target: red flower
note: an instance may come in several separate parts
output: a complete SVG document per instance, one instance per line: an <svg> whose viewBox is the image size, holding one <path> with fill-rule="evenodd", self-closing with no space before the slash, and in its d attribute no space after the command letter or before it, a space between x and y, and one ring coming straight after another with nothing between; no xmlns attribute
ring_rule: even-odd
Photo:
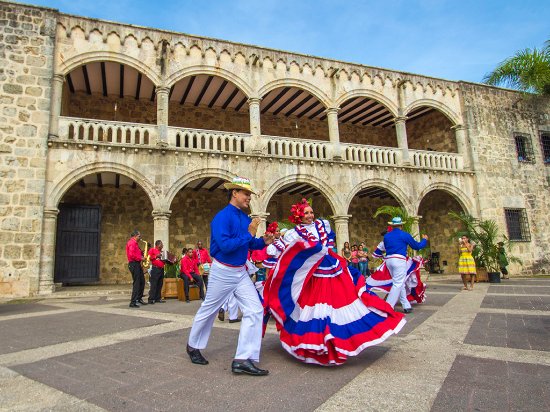
<svg viewBox="0 0 550 412"><path fill-rule="evenodd" d="M302 219L305 215L304 210L305 208L310 206L306 199L304 197L301 201L293 205L292 206L290 212L291 213L288 219L293 223L297 225L302 223Z"/></svg>
<svg viewBox="0 0 550 412"><path fill-rule="evenodd" d="M278 232L278 223L275 221L270 224L269 225L266 230L266 233L269 233L274 234L277 230Z"/></svg>

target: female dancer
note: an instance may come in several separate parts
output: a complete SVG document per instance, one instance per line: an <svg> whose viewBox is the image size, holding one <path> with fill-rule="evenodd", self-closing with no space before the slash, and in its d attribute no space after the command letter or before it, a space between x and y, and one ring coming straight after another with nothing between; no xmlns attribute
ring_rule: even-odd
<svg viewBox="0 0 550 412"><path fill-rule="evenodd" d="M475 246L465 234L459 240L460 253L458 265L459 265L459 273L461 274L462 280L464 285L463 290L473 290L474 286L474 282L476 277L476 271L475 262L472 254L474 246ZM470 285L467 284L469 279Z"/></svg>
<svg viewBox="0 0 550 412"><path fill-rule="evenodd" d="M276 321L283 347L293 356L307 363L314 363L326 366L339 365L345 362L348 356L355 356L367 347L380 343L401 329L405 322L403 315L394 311L391 306L374 294L365 290L365 281L358 270L348 268L345 259L333 252L332 248L335 236L327 220L315 220L311 206L304 200L292 206L290 220L297 225L285 234L285 240L290 243L281 256L273 272L270 287L263 295Z"/></svg>

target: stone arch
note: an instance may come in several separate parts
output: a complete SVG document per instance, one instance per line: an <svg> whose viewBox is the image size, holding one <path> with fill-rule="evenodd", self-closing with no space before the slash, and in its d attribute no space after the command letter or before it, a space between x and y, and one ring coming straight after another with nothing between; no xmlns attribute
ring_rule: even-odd
<svg viewBox="0 0 550 412"><path fill-rule="evenodd" d="M96 51L92 52L88 52L76 55L60 63L57 69L60 74L66 75L75 69L83 65L88 63L105 61L121 63L122 64L127 65L146 75L151 80L155 86L159 86L162 83L159 75L150 67L139 60L127 55L121 53L109 52L101 52Z"/></svg>
<svg viewBox="0 0 550 412"><path fill-rule="evenodd" d="M335 102L335 106L338 107L346 101L356 97L365 97L373 99L379 102L385 106L389 110L393 117L398 117L398 108L397 104L392 101L388 98L382 94L368 89L354 89L340 96Z"/></svg>
<svg viewBox="0 0 550 412"><path fill-rule="evenodd" d="M236 176L235 174L223 169L201 169L186 174L182 176L171 185L164 197L166 210L168 210L178 192L182 189L188 184L197 179L208 177L216 177L230 181Z"/></svg>
<svg viewBox="0 0 550 412"><path fill-rule="evenodd" d="M430 99L421 99L415 101L405 108L404 113L405 117L409 113L415 109L419 107L426 106L436 109L445 115L454 126L464 123L461 120L459 115L457 114L446 105L438 101Z"/></svg>
<svg viewBox="0 0 550 412"><path fill-rule="evenodd" d="M136 170L128 166L110 162L98 162L91 164L85 165L73 170L69 170L68 173L57 179L53 183L50 190L47 190L46 197L47 201L46 208L56 208L66 192L83 177L92 173L107 172L112 172L122 174L132 179L141 186L148 196L154 210L161 206L158 194L156 189L152 182L142 174Z"/></svg>
<svg viewBox="0 0 550 412"><path fill-rule="evenodd" d="M361 182L352 189L345 200L345 209L347 214L352 201L357 194L363 189L370 187L381 187L391 194L406 211L411 215L415 214L417 207L413 210L413 206L411 200L401 188L392 182L382 179L369 179Z"/></svg>
<svg viewBox="0 0 550 412"><path fill-rule="evenodd" d="M311 83L302 80L296 79L278 79L268 83L261 87L258 91L258 96L261 98L266 95L273 90L283 87L294 87L302 89L310 93L322 103L326 108L331 107L331 99L320 89Z"/></svg>
<svg viewBox="0 0 550 412"><path fill-rule="evenodd" d="M318 189L326 199L335 215L345 214L342 206L338 200L336 192L327 184L314 176L305 174L293 174L281 178L267 185L268 189L262 193L256 204L260 208L259 212L266 212L268 204L272 197L282 188L286 185L299 182L306 183Z"/></svg>
<svg viewBox="0 0 550 412"><path fill-rule="evenodd" d="M203 65L196 66L193 66L182 69L170 75L166 80L166 86L170 87L179 81L186 77L196 75L210 75L220 77L233 83L249 98L254 96L253 90L246 81L232 72L222 68Z"/></svg>
<svg viewBox="0 0 550 412"><path fill-rule="evenodd" d="M465 212L469 214L473 214L474 207L472 202L465 192L464 192L459 188L448 183L441 182L437 183L433 183L426 187L420 194L416 200L414 205L415 213L417 215L422 201L428 193L436 190L440 190L449 194L454 198Z"/></svg>

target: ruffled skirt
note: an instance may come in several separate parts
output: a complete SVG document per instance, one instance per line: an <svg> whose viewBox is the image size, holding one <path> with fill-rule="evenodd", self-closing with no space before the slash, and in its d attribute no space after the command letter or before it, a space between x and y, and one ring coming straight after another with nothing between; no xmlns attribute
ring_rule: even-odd
<svg viewBox="0 0 550 412"><path fill-rule="evenodd" d="M407 257L407 276L405 280L405 288L408 301L412 303L423 303L426 298L426 284L421 281L420 270L424 265L424 261L422 257L416 256L412 258ZM366 280L366 290L382 292L388 294L393 284L391 275L384 261Z"/></svg>
<svg viewBox="0 0 550 412"><path fill-rule="evenodd" d="M265 285L264 294L264 301L276 321L282 345L292 356L304 362L328 366L344 364L348 357L357 355L366 348L380 343L401 329L405 322L403 315L394 311L392 307L372 292L366 290L365 281L358 270L347 267L345 260L321 244L297 241L285 250Z"/></svg>

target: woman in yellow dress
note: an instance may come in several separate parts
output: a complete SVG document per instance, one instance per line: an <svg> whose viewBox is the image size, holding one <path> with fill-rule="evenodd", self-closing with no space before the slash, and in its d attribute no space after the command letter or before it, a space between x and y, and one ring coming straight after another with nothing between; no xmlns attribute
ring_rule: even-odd
<svg viewBox="0 0 550 412"><path fill-rule="evenodd" d="M472 253L473 249L475 245L465 234L459 240L460 251L459 264L459 273L461 274L462 280L464 285L463 290L473 290L475 278L476 278L476 271L475 262ZM467 284L469 280L470 284Z"/></svg>

